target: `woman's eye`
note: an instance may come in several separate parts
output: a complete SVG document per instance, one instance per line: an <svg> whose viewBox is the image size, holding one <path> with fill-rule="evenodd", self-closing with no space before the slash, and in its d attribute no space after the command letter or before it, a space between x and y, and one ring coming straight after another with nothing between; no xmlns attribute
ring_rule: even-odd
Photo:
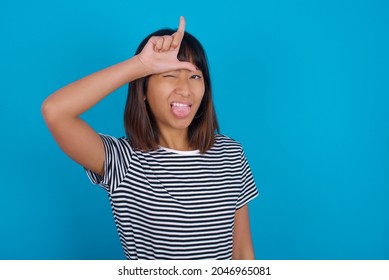
<svg viewBox="0 0 389 280"><path fill-rule="evenodd" d="M173 77L174 78L176 76L172 75L163 75L163 77Z"/></svg>
<svg viewBox="0 0 389 280"><path fill-rule="evenodd" d="M199 75L192 75L191 78L194 79L200 79L203 78Z"/></svg>

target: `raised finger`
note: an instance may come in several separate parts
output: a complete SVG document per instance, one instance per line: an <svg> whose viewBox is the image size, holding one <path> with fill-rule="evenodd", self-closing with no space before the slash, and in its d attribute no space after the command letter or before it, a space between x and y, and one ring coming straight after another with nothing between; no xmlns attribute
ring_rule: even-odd
<svg viewBox="0 0 389 280"><path fill-rule="evenodd" d="M185 24L186 26L185 18L182 16L180 16L180 20L179 25L177 32L179 32L184 33L185 31Z"/></svg>
<svg viewBox="0 0 389 280"><path fill-rule="evenodd" d="M185 17L181 16L179 26L176 32L172 35L173 39L172 43L171 44L171 49L174 49L180 46L180 45L185 33L185 27L186 23L184 18Z"/></svg>

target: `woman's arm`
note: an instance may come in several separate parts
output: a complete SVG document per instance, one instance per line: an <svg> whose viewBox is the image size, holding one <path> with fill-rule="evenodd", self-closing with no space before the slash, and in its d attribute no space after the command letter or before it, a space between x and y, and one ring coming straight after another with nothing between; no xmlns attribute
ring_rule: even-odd
<svg viewBox="0 0 389 280"><path fill-rule="evenodd" d="M136 57L95 73L71 84L62 88L47 98L42 105L42 113L49 129L61 149L71 158L85 167L97 173L103 175L104 151L103 143L97 133L79 117L83 113L92 107L110 93L121 86L132 80L142 77L145 72L145 68L138 58Z"/></svg>
<svg viewBox="0 0 389 280"><path fill-rule="evenodd" d="M235 260L254 260L254 252L252 244L248 208L247 203L246 205L237 210L235 214L234 222L233 245L233 253L232 258Z"/></svg>
<svg viewBox="0 0 389 280"><path fill-rule="evenodd" d="M179 29L172 36L152 37L148 42L140 54L130 59L95 73L60 89L47 98L42 105L42 113L49 129L61 149L71 158L83 166L101 175L104 175L104 147L101 139L95 131L79 117L80 115L88 110L116 89L136 79L152 74L183 68L195 71L195 67L191 63L178 61L177 56L182 39L184 35L185 27L185 21L181 16Z"/></svg>

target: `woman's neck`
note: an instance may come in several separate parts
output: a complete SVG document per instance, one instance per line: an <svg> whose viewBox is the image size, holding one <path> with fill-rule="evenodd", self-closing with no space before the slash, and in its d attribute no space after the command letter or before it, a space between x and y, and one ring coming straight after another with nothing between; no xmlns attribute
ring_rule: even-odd
<svg viewBox="0 0 389 280"><path fill-rule="evenodd" d="M190 146L188 136L188 131L186 130L175 130L171 131L160 131L159 134L159 145L170 149L185 151L193 150L193 147Z"/></svg>

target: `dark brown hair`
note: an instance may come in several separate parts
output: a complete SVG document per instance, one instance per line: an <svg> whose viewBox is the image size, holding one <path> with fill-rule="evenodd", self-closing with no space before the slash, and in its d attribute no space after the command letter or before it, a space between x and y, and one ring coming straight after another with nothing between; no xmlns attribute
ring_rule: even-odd
<svg viewBox="0 0 389 280"><path fill-rule="evenodd" d="M198 110L188 129L188 136L190 145L204 153L214 145L215 132L219 132L219 128L212 98L212 93L210 75L205 51L199 41L192 35L187 32L185 32L177 58L181 61L189 61L202 71L205 87L205 92ZM152 150L158 148L159 140L158 128L153 115L147 101L144 100L147 90L149 75L129 83L127 100L125 108L124 119L125 130L128 138L133 148L140 150ZM176 31L169 29L161 29L151 34L144 39L139 46L135 54L139 54L152 36L158 36L171 35Z"/></svg>

